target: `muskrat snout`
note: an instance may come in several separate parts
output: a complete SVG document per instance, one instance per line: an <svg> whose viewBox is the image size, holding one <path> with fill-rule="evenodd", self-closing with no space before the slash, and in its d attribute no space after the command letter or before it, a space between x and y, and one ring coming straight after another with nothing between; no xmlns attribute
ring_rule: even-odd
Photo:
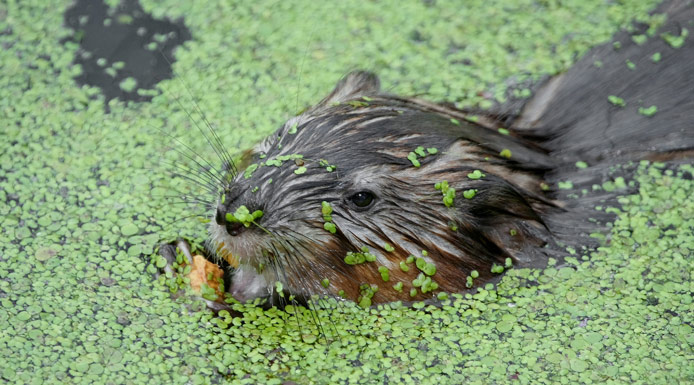
<svg viewBox="0 0 694 385"><path fill-rule="evenodd" d="M223 207L218 207L216 212L215 219L216 223L221 226L225 227L227 233L232 236L237 236L243 231L244 227L241 222L228 222L225 217L226 217L226 209Z"/></svg>

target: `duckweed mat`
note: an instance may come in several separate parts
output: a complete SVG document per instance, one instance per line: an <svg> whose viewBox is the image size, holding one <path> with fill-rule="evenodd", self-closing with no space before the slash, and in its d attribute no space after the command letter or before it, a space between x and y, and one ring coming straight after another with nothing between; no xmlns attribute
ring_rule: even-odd
<svg viewBox="0 0 694 385"><path fill-rule="evenodd" d="M215 317L191 296L174 296L152 277L149 257L160 242L181 236L203 240L206 227L194 218L205 214L180 203L179 192L197 192L184 178L171 177L172 168L181 162L180 150L196 153L218 163L197 130L199 106L229 149L245 149L272 131L283 120L324 96L344 73L360 68L376 71L389 91L455 102L460 105L488 107L507 98L510 88L567 68L577 56L635 20L657 22L646 14L655 1L467 1L464 8L452 1L313 2L309 1L141 1L142 10L156 19L182 20L193 37L175 51L174 78L160 82L149 94L151 102L123 102L116 98L107 103L99 88L77 85L83 67L72 63L81 52L77 32L65 26L63 12L73 4L65 0L10 0L0 3L0 133L0 218L3 232L0 243L0 378L10 383L32 384L49 383L129 384L150 383L509 383L694 383L693 283L694 217L692 166L641 165L635 177L639 193L621 198L609 244L588 255L575 254L562 265L539 270L510 270L497 288L488 287L468 295L454 295L440 308L422 304L406 307L394 304L365 311L347 302L318 312L326 333L318 337L309 312L298 315L246 306L243 318ZM112 23L129 23L117 13L118 1L107 1L114 11ZM105 63L103 71L127 71L127 64ZM129 93L134 87L132 78L121 85Z"/></svg>

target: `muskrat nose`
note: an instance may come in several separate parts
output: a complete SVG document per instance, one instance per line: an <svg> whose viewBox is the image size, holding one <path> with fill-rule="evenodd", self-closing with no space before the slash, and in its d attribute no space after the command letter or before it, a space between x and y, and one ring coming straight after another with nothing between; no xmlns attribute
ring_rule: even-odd
<svg viewBox="0 0 694 385"><path fill-rule="evenodd" d="M233 223L227 223L225 227L228 234L232 236L236 236L242 232L245 227L239 222L235 222Z"/></svg>
<svg viewBox="0 0 694 385"><path fill-rule="evenodd" d="M227 233L232 236L236 236L243 232L245 228L249 227L247 223L237 220L232 221L228 220L228 214L223 206L219 206L216 211L215 220L218 225L225 227ZM257 216L250 215L250 219L246 219L246 221L252 221L262 215L261 211L259 216L255 213ZM245 209L245 205L241 207Z"/></svg>

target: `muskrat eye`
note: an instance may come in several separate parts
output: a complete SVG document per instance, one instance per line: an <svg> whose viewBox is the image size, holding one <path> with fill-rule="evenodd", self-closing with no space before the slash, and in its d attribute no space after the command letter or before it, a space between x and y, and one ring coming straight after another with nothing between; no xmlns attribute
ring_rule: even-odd
<svg viewBox="0 0 694 385"><path fill-rule="evenodd" d="M361 191L354 194L348 198L354 205L360 208L365 208L371 205L374 199L374 195L370 192L366 191Z"/></svg>

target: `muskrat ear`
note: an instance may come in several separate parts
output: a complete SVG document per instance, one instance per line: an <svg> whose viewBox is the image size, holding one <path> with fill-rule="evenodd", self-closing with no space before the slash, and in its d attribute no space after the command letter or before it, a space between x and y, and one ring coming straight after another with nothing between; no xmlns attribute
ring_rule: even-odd
<svg viewBox="0 0 694 385"><path fill-rule="evenodd" d="M371 72L363 71L355 71L348 74L339 81L331 93L318 104L318 106L326 106L354 99L362 96L379 94L380 88L380 82L377 76Z"/></svg>

